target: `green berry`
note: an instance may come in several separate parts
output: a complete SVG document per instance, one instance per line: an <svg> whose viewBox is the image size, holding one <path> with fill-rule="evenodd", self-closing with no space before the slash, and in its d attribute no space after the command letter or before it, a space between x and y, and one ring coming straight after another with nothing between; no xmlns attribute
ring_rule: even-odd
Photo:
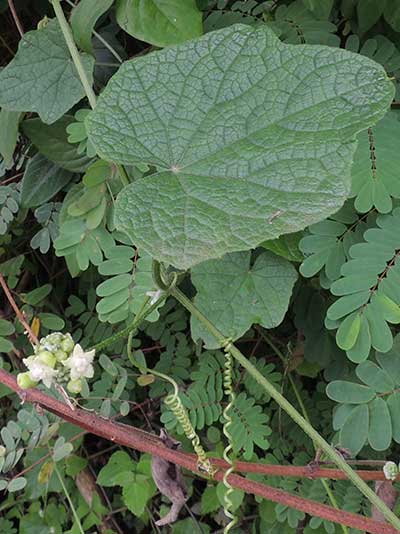
<svg viewBox="0 0 400 534"><path fill-rule="evenodd" d="M73 349L75 344L71 336L67 335L68 336L65 336L61 343L61 349L67 353L70 353Z"/></svg>
<svg viewBox="0 0 400 534"><path fill-rule="evenodd" d="M62 361L68 358L68 353L63 350L57 350L54 354L54 355L58 361Z"/></svg>
<svg viewBox="0 0 400 534"><path fill-rule="evenodd" d="M20 373L17 376L17 380L18 386L22 389L26 389L34 387L39 384L31 379L29 371L28 372Z"/></svg>
<svg viewBox="0 0 400 534"><path fill-rule="evenodd" d="M67 385L67 389L70 393L77 394L81 392L82 388L82 381L79 379L75 380L70 380Z"/></svg>
<svg viewBox="0 0 400 534"><path fill-rule="evenodd" d="M44 350L39 352L38 352L37 356L38 360L49 367L54 368L55 365L57 360L54 354L48 351Z"/></svg>

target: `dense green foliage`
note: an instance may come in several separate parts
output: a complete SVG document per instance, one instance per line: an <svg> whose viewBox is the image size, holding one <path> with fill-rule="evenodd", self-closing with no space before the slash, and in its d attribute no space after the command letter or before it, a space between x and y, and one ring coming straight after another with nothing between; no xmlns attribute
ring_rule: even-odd
<svg viewBox="0 0 400 534"><path fill-rule="evenodd" d="M260 373L276 386L326 440L363 460L397 460L400 449L400 121L400 9L397 0L88 0L62 2L83 71L77 72L61 23L47 1L8 2L0 0L1 49L0 88L0 271L31 328L41 338L62 330L84 349L88 364L78 377L66 338L50 337L26 363L33 350L9 302L4 296L0 309L0 366L50 394L65 400L58 381L79 406L157 434L163 426L192 453L193 448L170 404L161 401L172 390L160 373L178 383L182 403L206 450L221 458L226 444L225 345L214 337L201 320L159 289L151 266L156 259L222 335L235 343ZM185 476L190 498L177 523L163 528L154 525L171 505L158 491L151 475L151 456L113 445L49 413L41 413L0 384L0 491L0 532L30 534L97 532L214 532L225 527L225 483ZM261 463L306 465L315 458L314 444L251 375L234 362L232 375L235 398L229 412L232 451L236 457ZM269 534L356 534L355 530L234 490L230 500L240 522L231 532L265 532ZM350 482L270 477L254 474L247 477L349 511L370 515L370 504ZM89 350L128 326L154 302L158 303L129 339L120 336L90 356ZM34 370L42 372L43 357L58 376L34 379ZM15 22L26 30L20 40Z"/></svg>

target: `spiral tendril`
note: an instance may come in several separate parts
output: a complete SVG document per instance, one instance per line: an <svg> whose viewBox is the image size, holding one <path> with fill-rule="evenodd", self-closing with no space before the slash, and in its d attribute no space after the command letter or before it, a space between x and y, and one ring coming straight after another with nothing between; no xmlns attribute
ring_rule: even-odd
<svg viewBox="0 0 400 534"><path fill-rule="evenodd" d="M225 353L225 360L223 377L224 389L225 394L228 396L229 401L223 412L224 421L223 432L228 441L228 445L224 448L223 457L230 466L225 472L223 479L223 482L226 489L224 497L224 513L231 521L224 527L224 534L228 534L233 527L237 524L238 519L233 512L233 503L231 497L234 490L228 480L229 475L234 471L234 463L231 452L233 451L232 440L232 436L229 429L232 424L232 418L230 413L235 401L235 395L232 383L233 367L232 356L230 352L231 341L227 340L224 346Z"/></svg>
<svg viewBox="0 0 400 534"><path fill-rule="evenodd" d="M208 476L213 477L216 471L210 460L207 456L205 450L201 444L200 439L193 426L179 396L179 389L177 383L170 377L154 370L153 369L152 373L166 380L172 384L174 388L174 392L164 398L164 402L171 410L174 414L176 418L181 425L186 436L191 442L194 450L197 456L197 466L199 470L207 474Z"/></svg>

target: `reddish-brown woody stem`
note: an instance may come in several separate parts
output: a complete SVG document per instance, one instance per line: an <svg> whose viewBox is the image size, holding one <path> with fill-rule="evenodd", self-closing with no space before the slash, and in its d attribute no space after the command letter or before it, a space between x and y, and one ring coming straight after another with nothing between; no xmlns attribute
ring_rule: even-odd
<svg viewBox="0 0 400 534"><path fill-rule="evenodd" d="M29 325L25 319L23 314L17 305L4 278L0 272L0 283L9 302L15 313L17 318L24 328L32 345L37 345L39 341L37 337L33 332Z"/></svg>
<svg viewBox="0 0 400 534"><path fill-rule="evenodd" d="M137 428L119 424L101 417L91 412L79 409L72 410L65 404L37 389L21 390L18 386L15 377L0 368L0 382L19 394L25 401L35 403L65 420L70 422L94 434L124 446L159 456L169 461L198 474L202 476L197 467L197 460L195 455L171 449L162 445L158 437ZM232 474L228 477L230 484L234 487L272 501L277 502L315 516L374 534L398 534L396 529L388 524L355 514L337 509L317 502L300 497L255 481L249 480L239 475ZM271 475L320 477L337 479L344 478L343 473L336 469L319 469L311 470L307 467L303 468L292 466L280 466L238 462L234 465L237 471L254 472ZM215 466L219 468L214 478L218 481L222 481L227 464L221 459L212 459ZM360 476L367 480L383 480L383 474L379 472L366 471L359 471Z"/></svg>

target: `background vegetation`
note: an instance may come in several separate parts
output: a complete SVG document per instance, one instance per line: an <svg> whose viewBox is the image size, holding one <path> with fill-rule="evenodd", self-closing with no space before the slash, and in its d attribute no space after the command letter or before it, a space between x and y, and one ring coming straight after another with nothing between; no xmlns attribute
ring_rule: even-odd
<svg viewBox="0 0 400 534"><path fill-rule="evenodd" d="M93 377L87 375L75 386L36 388L56 399L98 414L106 421L116 420L157 435L162 427L183 443L183 450L193 452L193 446L166 395L172 392L169 379L178 383L181 401L205 449L220 459L229 440L232 456L262 465L305 466L322 455L315 444L250 373L228 357L231 340L257 369L329 443L338 447L343 455L377 468L373 489L398 516L396 483L382 483L384 461L398 459L400 439L400 262L400 153L399 149L400 5L396 0L196 0L83 0L62 2L84 74L77 72L57 12L56 0L0 1L0 273L4 294L0 310L0 360L2 369L15 374L27 372L22 359L34 353L20 314L34 337L42 338L58 331L67 332L86 350L96 346ZM184 471L189 500L174 525L156 526L156 521L168 511L171 502L158 491L151 473L151 456L98 437L12 392L1 383L0 531L5 534L165 532L222 532L227 524L226 483ZM266 31L268 58L292 54L301 70L303 44L318 45L355 52L357 56L329 56L339 75L336 86L351 91L344 112L340 101L328 104L333 70L321 73L322 97L318 124L306 109L306 95L293 112L299 123L316 125L306 138L282 137L289 147L282 147L276 133L264 134L262 150L287 156L289 168L272 167L280 179L294 179L285 194L264 197L256 187L238 191L213 176L262 156L242 144L216 161L207 155L204 162L185 152L187 171L202 176L212 194L235 206L235 232L216 208L204 214L201 203L192 202L193 221L174 227L181 214L180 190L171 177L180 168L169 169L165 146L177 148L192 136L220 143L217 117L196 131L190 122L199 110L190 98L176 104L174 130L162 123L169 103L182 84L193 84L205 107L217 97L209 80L173 71L175 65L195 64L195 52L186 41L203 37L218 57L232 54L234 35L254 36L250 29ZM312 509L302 510L236 489L229 493L230 509L239 521L232 532L261 532L271 534L353 534L361 531L321 517ZM346 480L312 477L314 465L290 477L254 472L246 478L332 507L383 520L359 489ZM281 72L280 85L245 96L224 110L227 123L237 120L236 109L246 109L248 124L273 116L280 97L294 85ZM153 257L165 264L164 280L174 270L180 288L222 334L222 342L170 291L160 289L152 271ZM244 64L233 74L232 83L257 85L261 66L243 47ZM366 57L381 65L364 89L356 74L373 68ZM134 135L123 119L139 113ZM204 233L215 233L215 242L203 246ZM305 146L319 156L295 156ZM369 532L398 532L387 525ZM214 42L212 35L223 35L228 45ZM358 145L353 156L351 138L357 133ZM155 89L147 76L157 71ZM180 44L180 57L168 46ZM131 324L151 308L144 321ZM204 147L199 140L196 157Z"/></svg>

